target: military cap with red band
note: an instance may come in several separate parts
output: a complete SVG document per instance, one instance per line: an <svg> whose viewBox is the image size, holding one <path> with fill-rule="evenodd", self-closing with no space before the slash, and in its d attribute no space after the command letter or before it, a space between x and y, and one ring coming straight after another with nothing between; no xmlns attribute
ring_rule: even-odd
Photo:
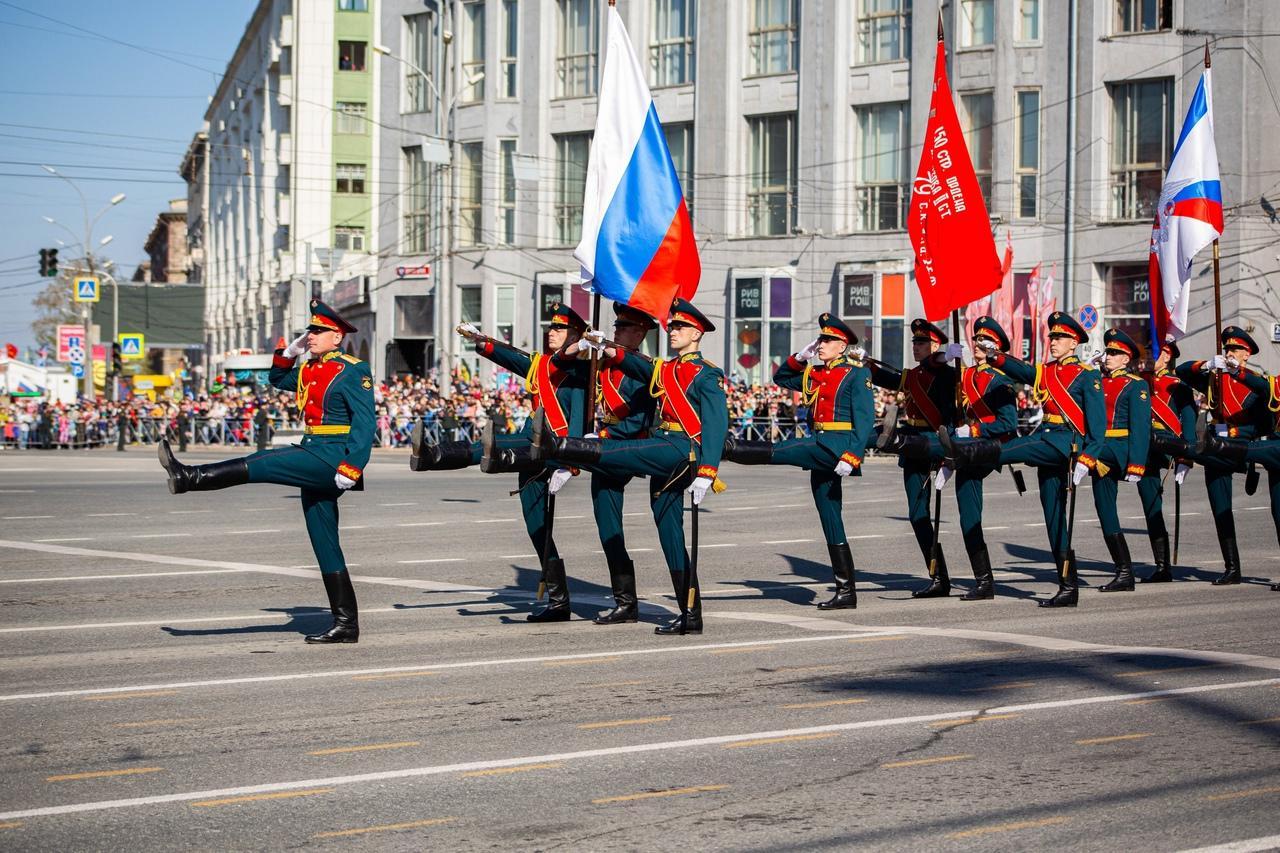
<svg viewBox="0 0 1280 853"><path fill-rule="evenodd" d="M912 339L914 343L917 339L925 339L937 343L941 345L949 343L949 338L938 326L923 319L917 318L911 322Z"/></svg>
<svg viewBox="0 0 1280 853"><path fill-rule="evenodd" d="M353 333L357 331L356 327L347 322L332 308L318 299L313 299L310 303L311 316L307 327L309 331L336 331L345 334Z"/></svg>
<svg viewBox="0 0 1280 853"><path fill-rule="evenodd" d="M858 337L849 326L839 318L829 312L825 312L818 317L819 336L841 340L851 345L858 343Z"/></svg>
<svg viewBox="0 0 1280 853"><path fill-rule="evenodd" d="M704 332L710 332L715 331L715 327L709 319L690 302L685 299L677 297L672 303L668 323L679 322L690 325Z"/></svg>
<svg viewBox="0 0 1280 853"><path fill-rule="evenodd" d="M1221 332L1221 342L1224 349L1232 346L1246 348L1252 355L1259 353L1259 347L1249 334L1237 326L1228 326Z"/></svg>

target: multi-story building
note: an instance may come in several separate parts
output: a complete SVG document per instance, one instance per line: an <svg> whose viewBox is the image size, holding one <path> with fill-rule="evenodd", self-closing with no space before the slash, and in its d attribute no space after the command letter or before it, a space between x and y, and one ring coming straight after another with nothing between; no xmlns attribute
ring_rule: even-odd
<svg viewBox="0 0 1280 853"><path fill-rule="evenodd" d="M182 198L169 201L169 209L158 214L156 222L148 236L144 248L150 261L150 281L164 283L184 283L188 282L189 253L187 237L187 198Z"/></svg>

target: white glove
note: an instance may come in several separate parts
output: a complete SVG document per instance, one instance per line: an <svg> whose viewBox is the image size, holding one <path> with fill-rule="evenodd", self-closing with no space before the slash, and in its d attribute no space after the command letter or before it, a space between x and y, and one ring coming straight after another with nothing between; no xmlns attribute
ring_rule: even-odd
<svg viewBox="0 0 1280 853"><path fill-rule="evenodd" d="M860 346L853 346L848 349L848 353L853 359L861 360L866 357L866 349Z"/></svg>
<svg viewBox="0 0 1280 853"><path fill-rule="evenodd" d="M983 349L989 354L992 354L998 351L999 348L996 342L984 337L977 340L977 345Z"/></svg>
<svg viewBox="0 0 1280 853"><path fill-rule="evenodd" d="M598 433L595 432L591 432L584 435L583 438L594 439L599 437Z"/></svg>
<svg viewBox="0 0 1280 853"><path fill-rule="evenodd" d="M1234 356L1228 355L1225 358L1225 364L1227 369L1231 371L1237 370L1241 364Z"/></svg>
<svg viewBox="0 0 1280 853"><path fill-rule="evenodd" d="M963 357L964 349L963 345L959 343L950 343L945 347L944 354L944 358L948 361L952 361Z"/></svg>
<svg viewBox="0 0 1280 853"><path fill-rule="evenodd" d="M310 332L304 332L284 349L283 356L290 358L296 358L307 351L306 340Z"/></svg>
<svg viewBox="0 0 1280 853"><path fill-rule="evenodd" d="M967 438L971 437L971 429L970 425L966 423L955 428L954 436L960 438Z"/></svg>
<svg viewBox="0 0 1280 853"><path fill-rule="evenodd" d="M1077 462L1073 468L1072 477L1072 486L1078 486L1088 475L1090 470L1088 466L1081 462Z"/></svg>
<svg viewBox="0 0 1280 853"><path fill-rule="evenodd" d="M567 468L559 468L551 474L549 482L549 492L553 495L557 493L573 476L573 472Z"/></svg>
<svg viewBox="0 0 1280 853"><path fill-rule="evenodd" d="M479 328L473 324L468 322L464 322L458 326L456 330L458 334L465 338L471 339L480 334Z"/></svg>
<svg viewBox="0 0 1280 853"><path fill-rule="evenodd" d="M334 481L337 488L344 491L349 489L355 486L357 481L346 476L340 473L336 473L335 476Z"/></svg>
<svg viewBox="0 0 1280 853"><path fill-rule="evenodd" d="M802 363L808 362L816 356L819 342L816 338L795 355L796 360Z"/></svg>
<svg viewBox="0 0 1280 853"><path fill-rule="evenodd" d="M712 486L713 480L707 477L699 476L693 480L687 491L691 494L694 505L700 505L710 487Z"/></svg>
<svg viewBox="0 0 1280 853"><path fill-rule="evenodd" d="M1175 483L1181 485L1184 481L1187 474L1190 470L1191 466L1184 463L1177 463L1174 475Z"/></svg>
<svg viewBox="0 0 1280 853"><path fill-rule="evenodd" d="M1142 477L1141 475L1135 474L1130 473L1125 475L1124 481L1127 483L1137 484L1141 481Z"/></svg>
<svg viewBox="0 0 1280 853"><path fill-rule="evenodd" d="M1228 369L1228 363L1226 357L1221 353L1202 363L1201 370L1206 373L1216 370L1224 370Z"/></svg>
<svg viewBox="0 0 1280 853"><path fill-rule="evenodd" d="M942 491L954 472L951 468L944 464L939 469L935 477L935 490Z"/></svg>
<svg viewBox="0 0 1280 853"><path fill-rule="evenodd" d="M1104 357L1104 353L1095 349L1088 359L1088 363L1095 367L1101 364Z"/></svg>
<svg viewBox="0 0 1280 853"><path fill-rule="evenodd" d="M584 333L581 340L594 349L601 349L605 336L602 330L591 329Z"/></svg>
<svg viewBox="0 0 1280 853"><path fill-rule="evenodd" d="M834 469L834 471L838 476L843 477L851 475L854 467L846 461L842 460L837 463Z"/></svg>

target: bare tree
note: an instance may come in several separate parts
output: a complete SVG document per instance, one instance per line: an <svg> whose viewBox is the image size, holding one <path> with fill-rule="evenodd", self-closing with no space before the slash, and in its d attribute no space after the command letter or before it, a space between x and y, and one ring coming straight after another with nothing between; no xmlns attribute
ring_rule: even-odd
<svg viewBox="0 0 1280 853"><path fill-rule="evenodd" d="M81 317L70 297L70 280L61 274L48 283L40 293L34 298L32 303L36 310L36 319L30 324L38 346L53 349L57 346L57 325L80 322Z"/></svg>

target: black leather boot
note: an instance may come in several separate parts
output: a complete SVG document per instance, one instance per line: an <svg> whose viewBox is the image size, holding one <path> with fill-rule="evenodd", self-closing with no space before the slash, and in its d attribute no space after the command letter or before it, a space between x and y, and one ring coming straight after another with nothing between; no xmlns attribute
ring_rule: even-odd
<svg viewBox="0 0 1280 853"><path fill-rule="evenodd" d="M912 598L922 599L926 598L947 597L950 593L950 586L949 575L944 554L939 543L937 563L932 568L928 585L911 593ZM917 539L927 567L932 563L931 545L932 535L932 525L925 520L917 530Z"/></svg>
<svg viewBox="0 0 1280 853"><path fill-rule="evenodd" d="M168 487L171 494L179 494L191 491L217 490L249 483L249 474L247 462L242 458L195 466L190 466L180 463L173 454L167 439L161 439L158 448L158 455L160 463L168 475Z"/></svg>
<svg viewBox="0 0 1280 853"><path fill-rule="evenodd" d="M591 464L600 461L602 450L602 442L598 439L562 437L555 437L546 439L550 446L546 455L561 463L578 464Z"/></svg>
<svg viewBox="0 0 1280 853"><path fill-rule="evenodd" d="M974 588L960 597L961 601L989 600L994 598L994 581L987 547L983 545L970 551L970 558L975 580Z"/></svg>
<svg viewBox="0 0 1280 853"><path fill-rule="evenodd" d="M1248 449L1248 442L1222 438L1210 431L1206 431L1196 444L1196 452L1202 455L1210 455L1233 465L1245 463Z"/></svg>
<svg viewBox="0 0 1280 853"><path fill-rule="evenodd" d="M684 626L683 634L701 634L703 630L702 609L702 603L700 593L695 586L692 590L693 605L688 612L688 620L685 626L685 614L679 614L667 623L656 627L653 632L658 635L678 635L682 633L682 626ZM684 572L670 572L671 578L677 601L685 594L684 585Z"/></svg>
<svg viewBox="0 0 1280 853"><path fill-rule="evenodd" d="M632 560L627 560L617 565L610 564L609 569L615 607L593 618L594 625L609 625L638 622L638 607L634 566Z"/></svg>
<svg viewBox="0 0 1280 853"><path fill-rule="evenodd" d="M747 441L730 436L726 436L723 449L722 459L746 465L767 465L772 457L773 446L771 442L755 441Z"/></svg>
<svg viewBox="0 0 1280 853"><path fill-rule="evenodd" d="M489 474L508 473L512 472L521 473L527 473L539 471L545 467L545 463L536 461L532 459L531 449L527 447L519 447L507 449L494 449L492 455L482 457L480 465L482 472Z"/></svg>
<svg viewBox="0 0 1280 853"><path fill-rule="evenodd" d="M1235 585L1241 583L1241 570L1237 542L1234 536L1220 538L1221 549L1224 559L1224 573L1212 582L1213 585Z"/></svg>
<svg viewBox="0 0 1280 853"><path fill-rule="evenodd" d="M1078 602L1078 583L1074 550L1070 550L1064 554L1055 554L1055 561L1058 572L1058 581L1059 587L1057 593L1049 599L1042 599L1037 602L1039 607L1055 608L1076 607Z"/></svg>
<svg viewBox="0 0 1280 853"><path fill-rule="evenodd" d="M952 467L956 469L971 467L995 467L999 462L1001 447L1000 443L989 439L972 439L956 441L946 429L938 429L938 435L945 457L953 462Z"/></svg>
<svg viewBox="0 0 1280 853"><path fill-rule="evenodd" d="M547 459L552 443L556 436L546 420L544 409L540 405L530 416L531 427L530 438L530 458L541 463Z"/></svg>
<svg viewBox="0 0 1280 853"><path fill-rule="evenodd" d="M312 644L358 643L359 634L357 602L348 571L324 573L322 577L329 600L334 621L330 629L320 634L305 636L305 643Z"/></svg>
<svg viewBox="0 0 1280 853"><path fill-rule="evenodd" d="M418 472L432 470L456 470L468 467L471 463L471 443L459 441L435 442L427 434L420 420L415 426L411 438L411 453L409 461L410 469Z"/></svg>
<svg viewBox="0 0 1280 853"><path fill-rule="evenodd" d="M835 594L831 599L816 604L819 610L855 609L857 605L855 583L855 570L850 548L847 542L838 544L828 544L835 585Z"/></svg>
<svg viewBox="0 0 1280 853"><path fill-rule="evenodd" d="M1188 456L1193 450L1192 443L1166 430L1152 429L1150 444L1150 452L1176 458L1182 458Z"/></svg>
<svg viewBox="0 0 1280 853"><path fill-rule="evenodd" d="M878 439L877 444L877 449L886 453L897 454L904 458L912 460L928 460L930 449L927 439L919 435L905 435L895 430L891 438L882 445Z"/></svg>
<svg viewBox="0 0 1280 853"><path fill-rule="evenodd" d="M1104 539L1116 570L1114 578L1109 582L1099 587L1099 591L1103 592L1120 591L1133 591L1135 587L1132 567L1131 556L1123 532L1112 534L1104 534Z"/></svg>
<svg viewBox="0 0 1280 853"><path fill-rule="evenodd" d="M547 597L546 606L529 614L526 618L528 622L538 623L568 621L571 617L570 601L563 559L556 558L546 560L546 569L544 573Z"/></svg>
<svg viewBox="0 0 1280 853"><path fill-rule="evenodd" d="M1153 559L1156 569L1152 575L1141 579L1141 583L1154 583L1169 582L1173 580L1170 564L1170 542L1167 532L1151 534L1150 538L1153 552Z"/></svg>

